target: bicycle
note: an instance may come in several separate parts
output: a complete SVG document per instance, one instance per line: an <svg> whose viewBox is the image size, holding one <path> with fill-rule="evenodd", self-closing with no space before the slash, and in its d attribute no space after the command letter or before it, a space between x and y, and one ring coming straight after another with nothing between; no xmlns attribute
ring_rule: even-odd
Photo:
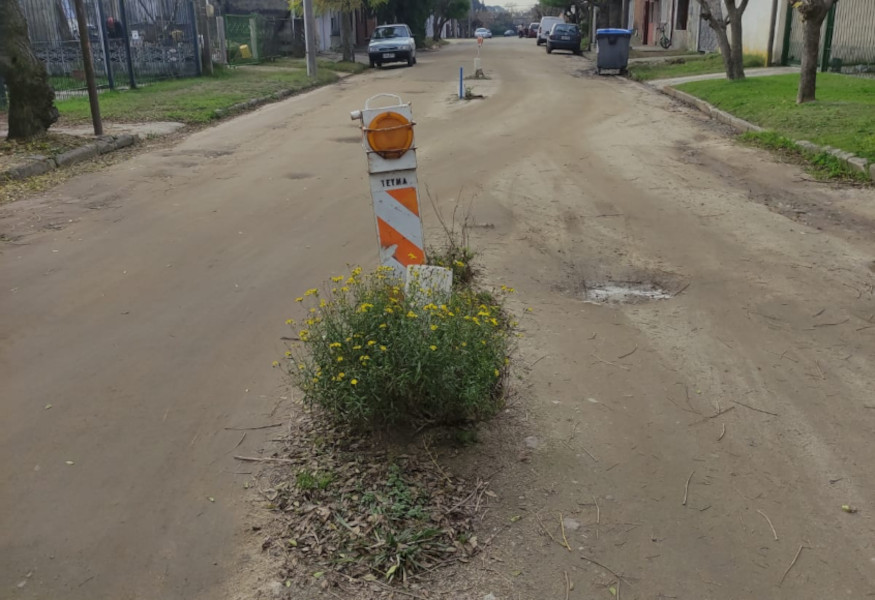
<svg viewBox="0 0 875 600"><path fill-rule="evenodd" d="M658 43L664 49L669 49L671 46L671 39L667 36L666 31L667 27L667 23L663 22L656 29L660 36Z"/></svg>

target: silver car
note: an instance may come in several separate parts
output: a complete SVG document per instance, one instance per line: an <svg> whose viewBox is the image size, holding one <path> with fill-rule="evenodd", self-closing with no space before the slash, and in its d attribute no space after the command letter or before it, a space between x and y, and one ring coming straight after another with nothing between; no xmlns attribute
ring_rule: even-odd
<svg viewBox="0 0 875 600"><path fill-rule="evenodd" d="M394 24L377 27L373 32L368 47L370 67L379 67L386 63L397 62L406 62L409 67L416 63L416 48L414 39L410 28L404 24Z"/></svg>

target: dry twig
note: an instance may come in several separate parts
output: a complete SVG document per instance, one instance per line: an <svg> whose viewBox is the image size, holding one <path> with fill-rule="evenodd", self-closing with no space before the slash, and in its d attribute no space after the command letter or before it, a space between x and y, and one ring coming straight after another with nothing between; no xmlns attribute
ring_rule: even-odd
<svg viewBox="0 0 875 600"><path fill-rule="evenodd" d="M596 539L600 538L599 537L600 514L600 509L599 505L595 496L593 494L593 501L596 507L597 512L596 529Z"/></svg>
<svg viewBox="0 0 875 600"><path fill-rule="evenodd" d="M603 569L607 571L616 577L619 581L624 578L615 571L599 562L583 555L581 555L580 558Z"/></svg>
<svg viewBox="0 0 875 600"><path fill-rule="evenodd" d="M743 403L738 401L732 400L734 403L750 409L759 412L773 416L780 416L776 413L757 408Z"/></svg>
<svg viewBox="0 0 875 600"><path fill-rule="evenodd" d="M688 493L689 485L693 475L694 475L695 471L693 471L689 476L686 482L685 486L684 495L682 503L682 506L686 506L688 497Z"/></svg>
<svg viewBox="0 0 875 600"><path fill-rule="evenodd" d="M606 360L594 353L592 353L592 356L601 362L625 370L629 370L629 366L622 365L612 362Z"/></svg>
<svg viewBox="0 0 875 600"><path fill-rule="evenodd" d="M782 576L781 581L780 579L779 586L782 585L786 577L790 571L797 561L803 549L808 546L800 545L798 550L792 561Z"/></svg>
<svg viewBox="0 0 875 600"><path fill-rule="evenodd" d="M570 553L572 550L568 542L565 530L563 517L561 512L557 514L559 514L559 519L561 532L564 544L564 545Z"/></svg>
<svg viewBox="0 0 875 600"><path fill-rule="evenodd" d="M636 352L638 348L638 344L636 344L634 348L629 352L624 354L617 357L617 360L620 360L630 356Z"/></svg>
<svg viewBox="0 0 875 600"><path fill-rule="evenodd" d="M234 459L246 462L269 462L292 463L296 463L297 461L290 459L283 458L263 457L254 457L234 456Z"/></svg>
<svg viewBox="0 0 875 600"><path fill-rule="evenodd" d="M775 528L772 523L768 516L762 511L761 510L757 510L757 512L763 516L768 523L770 527L774 537L775 542L776 541L778 540L778 536L776 532Z"/></svg>
<svg viewBox="0 0 875 600"><path fill-rule="evenodd" d="M722 425L722 430L720 435L717 440L718 442L722 440L725 435L726 431L726 427L724 422Z"/></svg>
<svg viewBox="0 0 875 600"><path fill-rule="evenodd" d="M282 427L283 423L272 424L268 425L252 427L228 427L224 428L225 430L236 431L240 431L259 430L278 427Z"/></svg>
<svg viewBox="0 0 875 600"><path fill-rule="evenodd" d="M569 578L567 571L564 571L565 581L566 583L565 600L569 599L570 592L571 590L571 586Z"/></svg>

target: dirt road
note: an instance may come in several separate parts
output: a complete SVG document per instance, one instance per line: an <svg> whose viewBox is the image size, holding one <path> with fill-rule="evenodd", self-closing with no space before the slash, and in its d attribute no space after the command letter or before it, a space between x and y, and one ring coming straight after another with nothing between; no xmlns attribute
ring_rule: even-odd
<svg viewBox="0 0 875 600"><path fill-rule="evenodd" d="M5 428L0 444L0 598L224 598L256 548L248 546L244 471L230 455L258 450L272 430L227 430L282 422L285 390L270 362L279 355L294 296L352 263L375 264L375 246L362 151L349 112L377 92L395 92L414 102L421 180L446 210L459 195L474 202L475 234L489 281L516 286L520 306L534 306L522 344L524 382L508 413L488 430L475 453L502 467L491 483L498 494L484 526L501 531L484 557L460 570L458 598L565 598L567 572L572 598L862 598L875 592L873 433L875 422L874 192L812 183L795 167L775 163L766 153L738 147L705 119L629 81L591 77L584 59L546 54L530 40L488 39L482 59L490 80L472 84L487 99L463 104L452 100L458 66L475 51L468 41L422 57L416 67L383 70L265 108L105 170L69 181L47 195L0 208L0 282L0 417ZM606 282L652 281L676 297L639 304L600 305L583 302L585 291ZM581 524L567 531L572 553L544 536L535 513L557 534L559 512Z"/></svg>

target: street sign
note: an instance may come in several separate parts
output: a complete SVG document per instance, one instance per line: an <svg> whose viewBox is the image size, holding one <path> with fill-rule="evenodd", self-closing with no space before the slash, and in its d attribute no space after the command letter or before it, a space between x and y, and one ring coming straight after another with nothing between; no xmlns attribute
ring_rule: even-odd
<svg viewBox="0 0 875 600"><path fill-rule="evenodd" d="M391 267L398 278L406 278L408 266L425 264L424 242L418 194L414 126L410 104L404 104L399 96L392 94L380 94L367 100L363 110L351 112L351 117L361 121L363 147L367 155L369 178L379 245L380 262L384 266Z"/></svg>

